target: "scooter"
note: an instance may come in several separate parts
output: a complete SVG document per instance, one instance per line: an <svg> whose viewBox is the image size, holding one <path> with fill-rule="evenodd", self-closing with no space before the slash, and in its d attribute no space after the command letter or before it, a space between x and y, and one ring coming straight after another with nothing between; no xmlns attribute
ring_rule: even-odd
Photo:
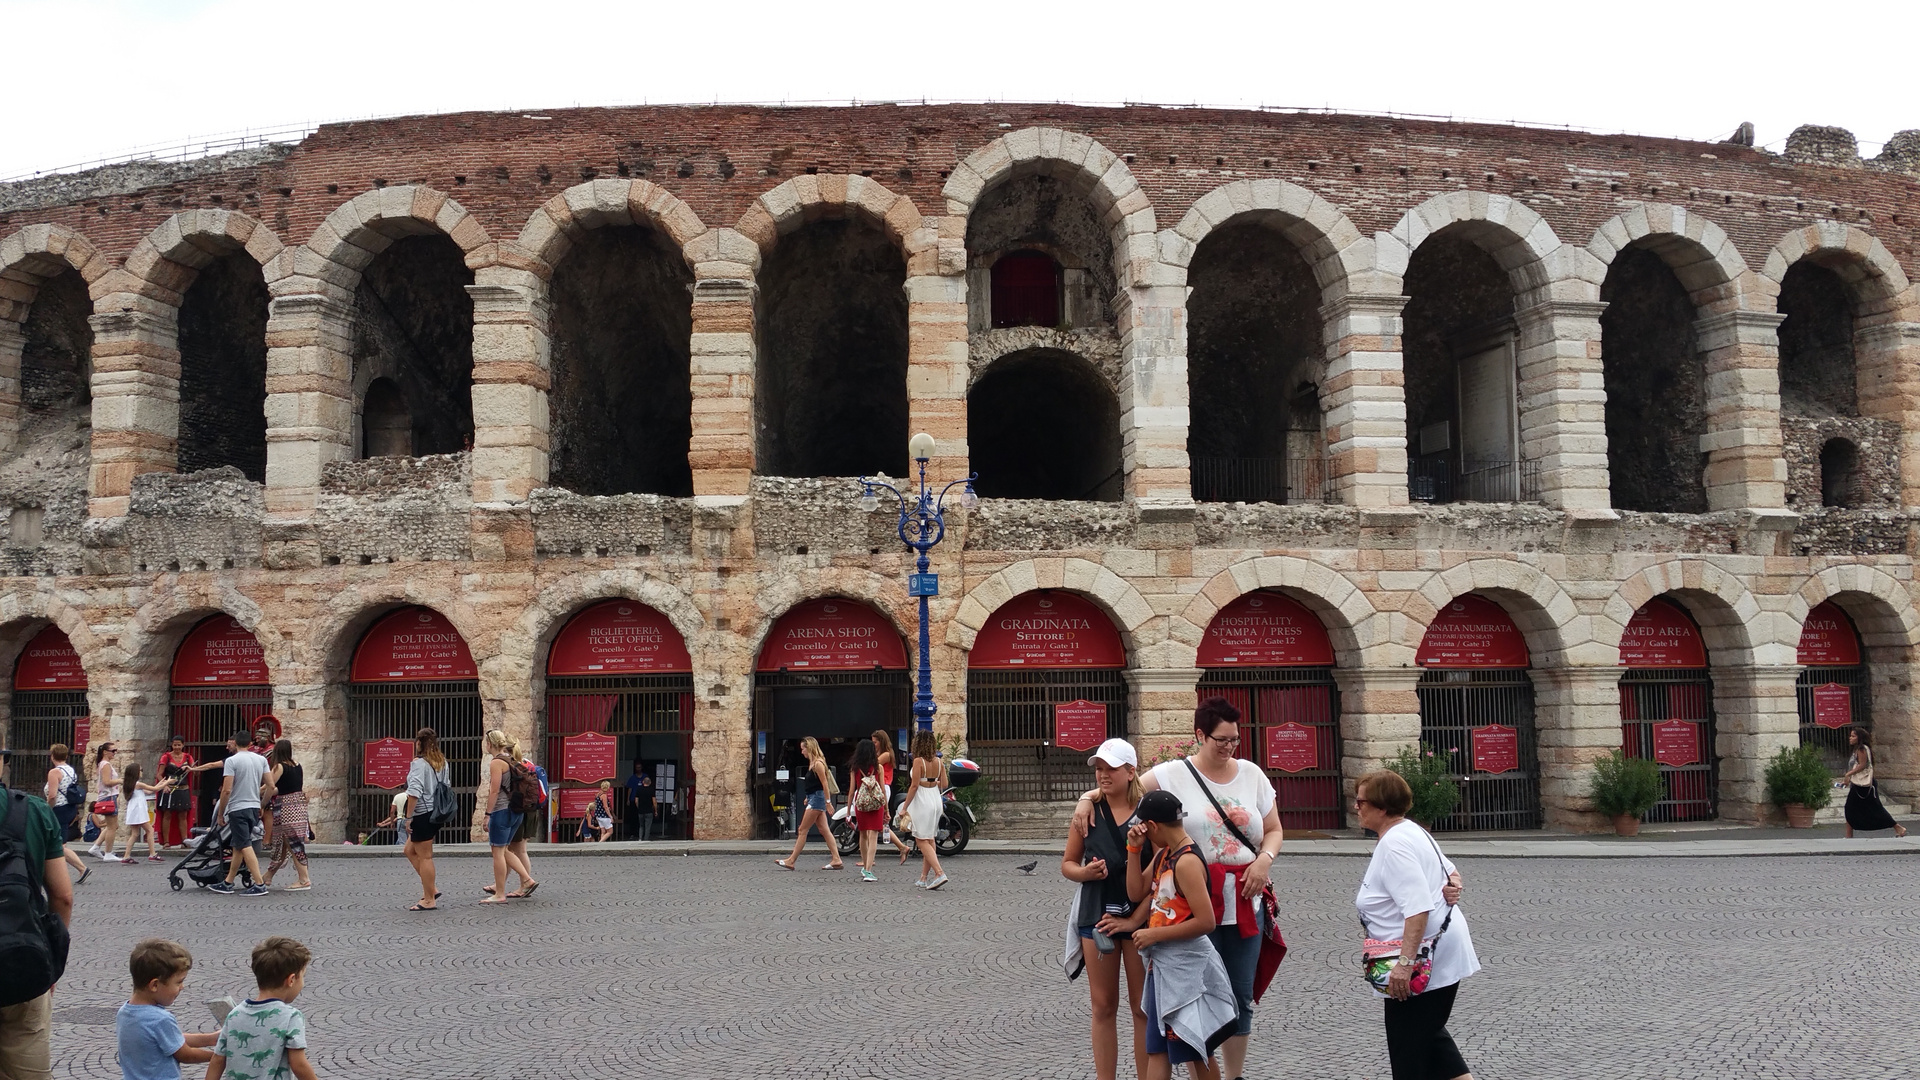
<svg viewBox="0 0 1920 1080"><path fill-rule="evenodd" d="M978 821L972 811L955 797L953 790L973 784L981 775L980 767L969 759L955 758L948 764L949 786L942 791L943 809L938 831L934 841L937 854L943 857L954 855L965 850ZM835 811L831 826L842 856L858 852L858 831L854 826L852 809L848 806ZM915 839L910 831L893 824L907 795L897 792L890 801L888 825L910 849Z"/></svg>

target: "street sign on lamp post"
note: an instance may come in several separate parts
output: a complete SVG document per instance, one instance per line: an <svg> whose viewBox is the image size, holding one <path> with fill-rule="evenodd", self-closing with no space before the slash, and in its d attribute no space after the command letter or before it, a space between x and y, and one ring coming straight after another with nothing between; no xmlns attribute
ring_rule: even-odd
<svg viewBox="0 0 1920 1080"><path fill-rule="evenodd" d="M884 477L861 477L862 493L857 504L864 513L879 509L881 488L896 495L898 506L898 534L903 543L917 553L916 572L909 575L909 594L919 600L919 662L918 683L912 711L918 730L931 731L936 708L931 687L929 599L938 594L938 575L929 571L929 552L944 536L945 499L955 486L963 487L957 502L969 511L979 503L973 486L978 474L947 483L936 496L927 482L927 466L936 445L932 436L921 432L910 440L909 451L917 473L917 484L911 477L903 487L896 487Z"/></svg>

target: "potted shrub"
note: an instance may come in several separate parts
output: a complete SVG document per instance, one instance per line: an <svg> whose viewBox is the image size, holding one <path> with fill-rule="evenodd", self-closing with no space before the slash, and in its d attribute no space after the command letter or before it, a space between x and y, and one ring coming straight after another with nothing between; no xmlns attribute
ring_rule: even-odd
<svg viewBox="0 0 1920 1080"><path fill-rule="evenodd" d="M1768 800L1785 812L1790 828L1808 828L1812 826L1814 813L1827 805L1831 799L1833 779L1821 757L1819 748L1810 744L1797 747L1782 748L1768 764L1765 773Z"/></svg>
<svg viewBox="0 0 1920 1080"><path fill-rule="evenodd" d="M1660 799L1665 788L1657 763L1647 759L1629 757L1616 748L1609 756L1594 762L1590 793L1596 809L1612 820L1617 834L1623 836L1637 836L1641 819Z"/></svg>
<svg viewBox="0 0 1920 1080"><path fill-rule="evenodd" d="M1450 759L1423 744L1417 748L1402 748L1394 759L1385 764L1386 768L1398 774L1407 781L1412 791L1412 805L1408 816L1425 828L1431 830L1435 824L1453 812L1461 798L1458 783L1453 779Z"/></svg>

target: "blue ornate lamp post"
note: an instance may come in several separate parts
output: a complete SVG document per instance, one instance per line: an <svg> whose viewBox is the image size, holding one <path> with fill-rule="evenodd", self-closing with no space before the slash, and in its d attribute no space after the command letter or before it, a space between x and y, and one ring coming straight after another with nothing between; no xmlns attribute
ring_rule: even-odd
<svg viewBox="0 0 1920 1080"><path fill-rule="evenodd" d="M909 594L919 599L919 662L918 685L912 710L918 730L930 732L937 709L931 687L930 657L929 600L938 593L937 575L929 571L929 551L944 538L945 499L954 486L964 485L958 500L961 506L971 511L979 502L973 486L977 473L946 484L935 497L927 481L927 466L936 441L924 432L910 439L909 450L918 472L917 491L910 477L907 484L914 498L882 477L861 477L862 493L857 505L864 512L875 512L880 505L879 488L895 493L899 507L898 534L903 543L918 553L916 573L909 575Z"/></svg>

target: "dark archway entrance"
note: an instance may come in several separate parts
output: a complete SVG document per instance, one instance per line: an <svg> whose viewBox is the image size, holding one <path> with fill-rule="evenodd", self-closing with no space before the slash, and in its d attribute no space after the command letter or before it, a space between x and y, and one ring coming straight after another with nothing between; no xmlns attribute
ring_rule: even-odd
<svg viewBox="0 0 1920 1080"><path fill-rule="evenodd" d="M230 253L199 270L179 308L180 400L177 471L184 473L225 466L239 469L250 480L264 483L266 459L266 329L270 297L259 265L247 252Z"/></svg>
<svg viewBox="0 0 1920 1080"><path fill-rule="evenodd" d="M88 321L93 309L86 282L78 271L70 268L40 283L22 326L25 341L21 355L20 398L28 415L55 415L90 404L92 328Z"/></svg>
<svg viewBox="0 0 1920 1080"><path fill-rule="evenodd" d="M1620 682L1622 745L1626 756L1656 761L1665 784L1664 794L1643 819L1648 822L1711 820L1717 816L1718 762L1712 688L1706 650L1697 626L1687 611L1667 599L1657 598L1640 607L1626 627L1620 647L1620 662L1625 669Z"/></svg>
<svg viewBox="0 0 1920 1080"><path fill-rule="evenodd" d="M442 234L404 237L376 256L364 271L355 294L353 358L361 422L365 426L369 388L379 379L391 380L400 404L386 403L384 417L409 417L408 455L452 454L470 448L474 429L471 396L473 305L466 288L474 281L458 245ZM360 443L372 450L364 433Z"/></svg>
<svg viewBox="0 0 1920 1080"><path fill-rule="evenodd" d="M243 746L256 722L272 710L272 688L263 650L255 635L234 617L222 614L202 620L188 632L175 654L171 675L170 706L170 735L181 738L197 763L225 760L227 738L238 735ZM221 774L207 771L192 775L192 825L208 825L221 788Z"/></svg>
<svg viewBox="0 0 1920 1080"><path fill-rule="evenodd" d="M1118 501L1122 493L1121 445L1118 402L1104 379L1081 358L1058 350L1036 349L1013 354L996 361L973 387L968 396L968 437L971 462L979 477L975 488L983 497L1064 500Z"/></svg>
<svg viewBox="0 0 1920 1080"><path fill-rule="evenodd" d="M1630 248L1620 253L1610 267L1600 292L1607 305L1601 318L1611 503L1615 508L1635 511L1701 513L1708 509L1700 437L1706 430L1706 373L1693 330L1697 309L1687 290L1662 258L1650 249Z"/></svg>
<svg viewBox="0 0 1920 1080"><path fill-rule="evenodd" d="M366 744L381 739L395 739L407 744L406 756L411 758L413 738L420 727L434 728L441 749L450 764L450 782L459 803L459 813L436 835L439 842L467 842L471 837L484 722L477 684L477 669L462 635L444 616L428 608L415 606L392 611L369 628L354 652L347 691L351 796L348 809L347 834L352 837L371 830L374 823L388 816L394 788L372 786L366 781Z"/></svg>
<svg viewBox="0 0 1920 1080"><path fill-rule="evenodd" d="M1527 674L1530 658L1524 637L1501 605L1479 594L1465 594L1447 604L1428 627L1414 662L1423 669L1417 688L1423 745L1451 760L1462 797L1458 809L1436 827L1449 830L1502 830L1539 828L1542 822L1533 684Z"/></svg>
<svg viewBox="0 0 1920 1080"><path fill-rule="evenodd" d="M1800 744L1818 746L1829 767L1837 775L1844 770L1849 751L1847 729L1851 726L1874 727L1869 674L1858 633L1851 619L1839 605L1830 600L1815 607L1806 618L1798 645L1797 662L1804 667L1796 681Z"/></svg>

